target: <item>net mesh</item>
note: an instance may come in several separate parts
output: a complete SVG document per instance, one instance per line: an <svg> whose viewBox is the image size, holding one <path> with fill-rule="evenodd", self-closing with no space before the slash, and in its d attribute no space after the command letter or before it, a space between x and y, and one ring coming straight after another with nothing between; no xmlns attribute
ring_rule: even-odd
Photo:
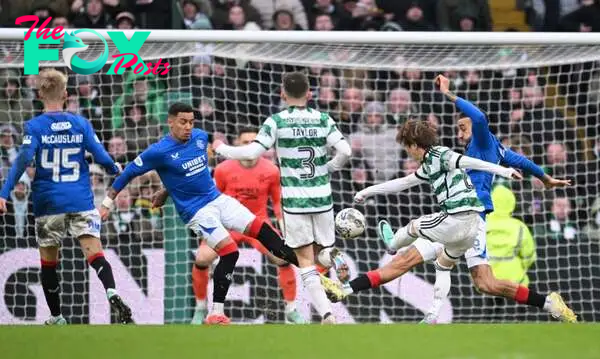
<svg viewBox="0 0 600 359"><path fill-rule="evenodd" d="M396 126L409 118L420 118L437 125L443 145L462 150L456 135L457 110L434 89L433 78L440 72L451 78L453 91L481 107L488 115L492 131L509 147L534 159L549 175L574 179L574 186L564 191L543 190L540 182L530 177L519 183L505 183L516 195L515 217L529 225L538 257L526 272L530 287L542 293L558 290L585 321L597 320L600 307L600 216L598 194L598 103L600 51L597 46L456 46L296 44L200 44L188 42L147 43L139 54L146 60L162 58L172 65L167 76L104 75L109 66L97 74L84 76L71 73L66 109L88 117L112 156L120 163L127 163L166 132L166 108L175 101L190 102L197 111L197 126L232 143L240 126L259 125L267 116L283 107L279 96L282 73L299 69L309 74L314 106L330 113L353 146L354 155L349 166L333 176L335 211L352 206L353 194L366 186L409 173L418 167L394 141ZM136 323L189 323L195 307L190 274L197 242L181 224L170 202L161 210L150 209L151 195L160 185L152 174L135 181L117 202L117 209L103 227L106 257L111 262L120 292L132 306ZM39 259L29 203L29 185L25 179L12 196L11 207L0 228L0 323L39 323L49 316L39 278ZM334 307L341 322L391 322L420 320L433 296L434 268L428 263L378 289L361 293ZM278 284L276 267L257 251L243 245L225 310L235 322L281 322L284 318L284 304ZM376 220L386 217L395 229L414 218L437 210L428 187L421 187L396 195L375 197L357 208L367 215L368 229L362 238L336 242L347 255L354 277L391 260L375 237ZM15 157L23 122L41 111L41 104L33 87L35 76L23 76L22 42L2 42L4 60L0 72L0 149L3 179ZM71 323L105 323L111 321L103 290L94 272L89 270L76 241L65 239L59 269L63 313ZM547 314L477 293L473 286L464 262L454 272L450 300L444 305L440 321L546 321ZM512 239L496 234L487 239L491 256L525 256ZM102 199L111 180L98 166L92 166L92 181L97 203ZM314 315L298 277L298 308L306 318ZM526 283L523 270L501 269L496 273ZM91 50L88 58L98 57Z"/></svg>

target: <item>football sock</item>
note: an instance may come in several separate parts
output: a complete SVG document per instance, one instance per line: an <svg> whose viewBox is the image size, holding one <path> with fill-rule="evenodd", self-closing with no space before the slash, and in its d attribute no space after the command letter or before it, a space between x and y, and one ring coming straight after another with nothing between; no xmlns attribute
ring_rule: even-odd
<svg viewBox="0 0 600 359"><path fill-rule="evenodd" d="M213 278L213 314L215 309L215 304L223 304L225 300L232 278L232 274L239 256L239 252L236 244L233 242L216 252L220 257L219 262L215 268ZM217 314L222 314L222 310Z"/></svg>
<svg viewBox="0 0 600 359"><path fill-rule="evenodd" d="M412 225L412 222L406 226L399 229L395 234L393 240L391 244L393 249L397 250L401 248L405 247L413 243L418 237L411 235L408 228Z"/></svg>
<svg viewBox="0 0 600 359"><path fill-rule="evenodd" d="M521 304L525 304L547 310L549 310L550 304L546 304L551 302L543 295L531 290L524 286L520 285L517 290L514 300Z"/></svg>
<svg viewBox="0 0 600 359"><path fill-rule="evenodd" d="M283 297L286 302L295 302L296 296L296 289L297 289L295 272L292 266L289 265L277 266L278 276L278 280L280 288L281 288Z"/></svg>
<svg viewBox="0 0 600 359"><path fill-rule="evenodd" d="M106 290L111 289L115 289L115 282L111 266L109 262L105 258L103 252L100 252L88 258L88 262L90 266L94 268L96 272L98 277Z"/></svg>
<svg viewBox="0 0 600 359"><path fill-rule="evenodd" d="M209 279L209 272L208 267L202 267L194 264L192 270L192 277L193 291L197 302L200 301L206 301L207 295L207 290Z"/></svg>
<svg viewBox="0 0 600 359"><path fill-rule="evenodd" d="M319 275L314 265L308 267L300 268L301 277L305 288L306 288L310 295L312 300L312 303L318 313L323 319L332 312L331 305L323 288L321 284Z"/></svg>
<svg viewBox="0 0 600 359"><path fill-rule="evenodd" d="M285 245L284 241L274 228L265 221L257 217L250 226L246 234L260 241L273 255L286 261L287 262L298 266L298 261L295 253L293 249Z"/></svg>
<svg viewBox="0 0 600 359"><path fill-rule="evenodd" d="M41 260L41 282L47 304L50 310L51 315L54 317L61 315L60 304L60 288L56 269L57 263L56 261L49 261Z"/></svg>
<svg viewBox="0 0 600 359"><path fill-rule="evenodd" d="M345 294L353 293L372 288L378 287L381 283L381 277L378 271L370 271L365 274L362 274L350 281L348 286L345 286L344 290Z"/></svg>
<svg viewBox="0 0 600 359"><path fill-rule="evenodd" d="M434 287L434 297L432 305L428 313L436 316L439 315L440 310L445 300L448 296L451 286L451 268L441 266L436 260L435 264L436 268L436 277Z"/></svg>

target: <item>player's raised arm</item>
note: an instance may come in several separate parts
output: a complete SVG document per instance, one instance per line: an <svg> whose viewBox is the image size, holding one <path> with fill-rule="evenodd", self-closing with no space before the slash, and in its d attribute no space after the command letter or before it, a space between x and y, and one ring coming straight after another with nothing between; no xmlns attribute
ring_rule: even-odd
<svg viewBox="0 0 600 359"><path fill-rule="evenodd" d="M328 127L329 127L327 139L327 143L329 147L335 148L336 152L335 156L329 161L327 163L328 172L332 172L340 170L344 167L349 160L352 154L351 147L338 129L335 123L331 117L329 117L328 122Z"/></svg>
<svg viewBox="0 0 600 359"><path fill-rule="evenodd" d="M417 172L404 177L392 180L368 187L357 193L354 198L356 202L363 202L368 197L379 194L397 193L428 181L423 175L423 173L419 174L418 173L421 167Z"/></svg>
<svg viewBox="0 0 600 359"><path fill-rule="evenodd" d="M489 125L486 114L476 106L470 102L452 93L449 89L449 81L444 75L438 75L435 80L436 85L440 90L450 101L454 102L457 108L470 119L470 124L463 124L467 127L470 127L471 137L476 145L482 149L490 148L494 143L492 136L489 130ZM459 126L461 125L459 121Z"/></svg>
<svg viewBox="0 0 600 359"><path fill-rule="evenodd" d="M104 221L114 206L114 200L118 194L130 181L139 176L154 169L155 169L155 159L157 151L152 146L143 152L132 162L128 164L120 175L116 178L103 201L100 210L100 215Z"/></svg>
<svg viewBox="0 0 600 359"><path fill-rule="evenodd" d="M451 150L447 150L440 155L440 159L443 165L442 166L450 170L459 168L466 169L471 169L483 171L495 174L510 179L522 179L522 176L519 172L512 168L504 167L491 163L457 153Z"/></svg>
<svg viewBox="0 0 600 359"><path fill-rule="evenodd" d="M502 160L502 164L519 169L538 178L545 184L546 188L563 187L572 185L570 180L556 179L546 174L545 173L542 168L526 157L509 149L505 149Z"/></svg>
<svg viewBox="0 0 600 359"><path fill-rule="evenodd" d="M0 213L6 213L6 201L9 197L11 192L28 165L32 162L39 144L36 136L34 135L29 123L26 123L24 131L23 142L16 158L12 165L5 182L0 192Z"/></svg>
<svg viewBox="0 0 600 359"><path fill-rule="evenodd" d="M113 160L107 152L97 136L94 131L89 121L85 120L86 126L84 140L85 150L91 153L95 161L96 162L105 168L108 174L115 175L119 173L120 169Z"/></svg>
<svg viewBox="0 0 600 359"><path fill-rule="evenodd" d="M221 140L216 139L213 143L213 148L216 153L229 159L246 160L253 160L258 158L265 152L272 147L276 139L276 132L277 126L275 121L270 116L264 123L261 128L253 143L241 146L232 146L224 144Z"/></svg>

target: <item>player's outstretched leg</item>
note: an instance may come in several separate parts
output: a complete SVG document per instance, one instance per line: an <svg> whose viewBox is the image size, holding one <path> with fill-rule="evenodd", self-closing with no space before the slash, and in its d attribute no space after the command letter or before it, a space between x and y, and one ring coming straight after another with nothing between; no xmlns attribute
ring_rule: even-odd
<svg viewBox="0 0 600 359"><path fill-rule="evenodd" d="M111 265L104 256L100 239L92 236L85 235L79 237L80 244L83 251L90 266L95 269L98 277L102 283L106 291L107 297L113 311L117 314L118 322L125 324L133 323L131 308L126 304L122 299L117 292Z"/></svg>
<svg viewBox="0 0 600 359"><path fill-rule="evenodd" d="M196 252L195 261L192 268L192 284L193 290L196 300L196 304L191 324L199 325L203 324L208 314L207 301L207 290L209 279L209 269L211 265L218 256L216 252L213 250L203 241Z"/></svg>
<svg viewBox="0 0 600 359"><path fill-rule="evenodd" d="M411 244L418 238L412 221L404 227L399 229L396 233L394 233L390 224L385 220L380 220L378 224L377 229L378 236L383 242L386 247L388 252L393 255L401 248L405 247Z"/></svg>
<svg viewBox="0 0 600 359"><path fill-rule="evenodd" d="M399 277L410 270L417 265L423 262L423 258L418 250L413 245L406 250L394 257L391 262L380 268L360 275L346 284L341 285L325 278L321 278L324 287L327 293L329 299L333 302L337 302L343 300L350 294L377 287Z"/></svg>
<svg viewBox="0 0 600 359"><path fill-rule="evenodd" d="M257 217L246 227L244 234L256 239L275 256L289 263L299 266L298 259L294 250L285 244L283 239L272 226L263 219Z"/></svg>
<svg viewBox="0 0 600 359"><path fill-rule="evenodd" d="M41 267L41 282L47 304L49 308L51 315L45 322L46 325L60 325L67 324L61 313L60 306L60 286L56 268L58 263L58 256L59 248L54 246L50 247L40 247Z"/></svg>
<svg viewBox="0 0 600 359"><path fill-rule="evenodd" d="M239 257L238 245L228 236L217 244L214 248L217 254L220 258L219 262L215 268L213 275L213 302L211 310L205 321L206 324L230 324L230 319L224 313L224 304L232 279L232 274Z"/></svg>
<svg viewBox="0 0 600 359"><path fill-rule="evenodd" d="M514 300L519 303L537 307L550 313L556 319L566 322L577 322L577 315L567 306L560 294L553 292L547 295L540 294L522 285L506 280L497 279L493 274L491 267L487 264L481 264L471 268L471 276L476 287L480 292L491 295L503 297Z"/></svg>

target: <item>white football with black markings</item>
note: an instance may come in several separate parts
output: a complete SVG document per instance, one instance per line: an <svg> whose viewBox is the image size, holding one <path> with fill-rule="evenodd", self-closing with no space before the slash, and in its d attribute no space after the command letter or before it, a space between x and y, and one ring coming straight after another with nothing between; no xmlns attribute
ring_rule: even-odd
<svg viewBox="0 0 600 359"><path fill-rule="evenodd" d="M365 231L366 225L365 219L363 214L359 211L353 208L346 208L339 212L338 212L335 218L335 228L337 233L344 239L351 239L356 237L360 235Z"/></svg>

